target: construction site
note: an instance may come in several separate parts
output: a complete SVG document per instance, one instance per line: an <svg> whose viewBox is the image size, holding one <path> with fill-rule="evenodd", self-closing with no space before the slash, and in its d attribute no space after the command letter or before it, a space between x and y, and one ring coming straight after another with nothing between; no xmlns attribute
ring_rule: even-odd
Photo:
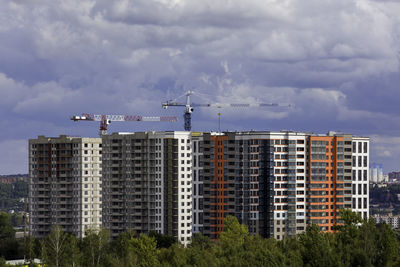
<svg viewBox="0 0 400 267"><path fill-rule="evenodd" d="M56 137L40 136L29 141L29 174L30 178L29 205L29 232L36 237L44 237L50 232L52 225L61 225L64 230L82 238L88 229L105 227L114 238L129 229L139 233L155 232L171 236L183 245L188 245L196 232L217 240L223 228L224 220L228 215L235 216L242 223L248 226L250 233L280 239L302 233L309 224L317 224L322 231L332 232L340 222L338 213L341 208L348 208L360 214L364 219L369 217L368 178L369 138L340 133L317 134L287 131L201 132L192 132L192 114L195 108L259 108L290 107L290 105L237 103L224 104L191 102L192 91L187 91L185 103L172 100L162 103L163 108L184 107L183 123L184 131L125 132L108 134L108 128L112 122L157 122L174 123L179 120L173 116L158 116L91 114L73 115L70 120L99 122L99 138L93 138L60 136Z"/></svg>

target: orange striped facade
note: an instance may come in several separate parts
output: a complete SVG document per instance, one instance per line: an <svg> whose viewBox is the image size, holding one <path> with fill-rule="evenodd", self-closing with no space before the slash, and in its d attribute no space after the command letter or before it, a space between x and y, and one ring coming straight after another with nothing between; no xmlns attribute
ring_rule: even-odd
<svg viewBox="0 0 400 267"><path fill-rule="evenodd" d="M225 192L224 169L224 165L226 161L224 158L224 142L229 138L225 135L221 136L211 136L210 138L214 143L214 180L210 182L211 187L210 191L212 200L210 204L210 221L215 223L210 224L211 229L215 229L210 233L219 236L223 228L224 221L225 215Z"/></svg>
<svg viewBox="0 0 400 267"><path fill-rule="evenodd" d="M343 207L344 201L343 162L343 137L337 136L310 136L308 148L309 154L309 185L309 199L308 218L310 223L318 224L323 231L333 232L338 222L339 209Z"/></svg>

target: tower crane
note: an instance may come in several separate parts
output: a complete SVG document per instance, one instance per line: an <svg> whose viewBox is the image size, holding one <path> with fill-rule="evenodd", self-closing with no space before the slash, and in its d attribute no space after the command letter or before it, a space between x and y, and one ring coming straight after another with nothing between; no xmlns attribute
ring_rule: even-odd
<svg viewBox="0 0 400 267"><path fill-rule="evenodd" d="M183 95L174 100L170 100L166 102L162 103L162 108L166 109L171 106L173 107L180 106L186 107L183 115L184 121L184 127L185 131L191 131L191 113L193 113L195 107L211 107L218 108L233 107L237 108L237 107L241 108L248 107L276 107L280 106L285 107L290 107L290 105L282 105L275 103L208 103L204 104L192 103L191 104L190 97L192 95L196 93L193 91L188 91ZM176 102L177 99L186 95L186 103Z"/></svg>
<svg viewBox="0 0 400 267"><path fill-rule="evenodd" d="M107 134L107 130L108 126L111 122L134 121L157 122L176 122L177 118L174 116L150 116L128 115L100 115L84 113L80 116L72 116L70 120L77 121L100 121L100 135L104 135Z"/></svg>

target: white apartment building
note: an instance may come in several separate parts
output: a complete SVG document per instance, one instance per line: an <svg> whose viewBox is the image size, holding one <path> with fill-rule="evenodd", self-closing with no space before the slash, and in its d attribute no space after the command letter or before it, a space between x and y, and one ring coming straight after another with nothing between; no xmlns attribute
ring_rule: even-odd
<svg viewBox="0 0 400 267"><path fill-rule="evenodd" d="M102 198L101 179L102 171L101 138L84 138L61 135L60 137L48 137L40 136L36 139L29 140L29 205L30 209L29 226L30 233L36 237L44 237L49 233L52 226L59 225L66 231L80 237L84 237L85 231L90 228L98 229L102 222L101 208Z"/></svg>
<svg viewBox="0 0 400 267"><path fill-rule="evenodd" d="M353 136L352 140L353 144L352 158L353 162L352 173L352 210L359 213L363 218L369 218L369 138L365 137L357 137Z"/></svg>
<svg viewBox="0 0 400 267"><path fill-rule="evenodd" d="M273 160L274 184L274 227L273 236L279 240L286 236L293 236L304 231L307 225L306 214L306 189L307 184L306 173L307 169L306 162L306 145L307 141L305 133L289 132L271 132L268 137L270 141L270 145L274 148Z"/></svg>

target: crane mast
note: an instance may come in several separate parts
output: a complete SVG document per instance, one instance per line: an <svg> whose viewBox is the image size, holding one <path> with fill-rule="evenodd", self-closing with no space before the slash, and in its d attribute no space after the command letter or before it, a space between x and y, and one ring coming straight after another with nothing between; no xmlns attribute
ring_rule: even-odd
<svg viewBox="0 0 400 267"><path fill-rule="evenodd" d="M184 122L184 127L185 131L191 131L192 126L191 121L191 117L195 107L210 107L219 108L232 107L236 108L255 107L290 107L290 105L285 105L274 103L207 103L203 104L191 103L190 96L193 94L195 94L194 91L187 91L185 94L179 97L186 96L186 103L177 102L174 100L167 101L162 104L162 108L166 109L171 106L174 107L181 106L185 107L184 116L183 114Z"/></svg>
<svg viewBox="0 0 400 267"><path fill-rule="evenodd" d="M80 116L72 116L70 120L77 121L100 121L100 135L104 135L107 134L108 126L111 122L136 121L136 122L140 121L149 122L176 122L177 118L174 116L150 116L128 115L100 115L94 114L84 113Z"/></svg>

